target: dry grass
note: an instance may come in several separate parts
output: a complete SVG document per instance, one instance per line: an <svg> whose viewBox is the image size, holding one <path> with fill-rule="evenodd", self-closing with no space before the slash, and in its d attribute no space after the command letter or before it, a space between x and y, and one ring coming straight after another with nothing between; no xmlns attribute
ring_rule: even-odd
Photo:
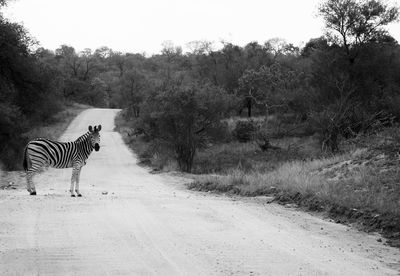
<svg viewBox="0 0 400 276"><path fill-rule="evenodd" d="M354 172L351 178L343 181L337 181L329 185L325 188L326 192L326 198L344 207L368 210L382 214L393 214L400 217L400 186L399 184L400 174L399 170L382 173L381 171L371 168L363 168Z"/></svg>
<svg viewBox="0 0 400 276"><path fill-rule="evenodd" d="M389 214L400 215L400 187L399 183L400 175L400 170L390 171L383 172L377 169L361 167L354 170L351 174L346 176L347 179L333 180L325 175L320 173L322 169L334 164L339 164L347 160L355 159L363 151L354 151L354 152L311 161L295 161L285 163L275 170L264 173L254 171L248 172L238 169L233 170L226 174L222 175L206 175L198 176L195 182L190 184L190 188L205 191L214 191L226 193L232 193L247 196L251 196L271 194L282 192L289 194L299 194L304 197L309 196L315 197L322 202L344 207L368 210L382 214Z"/></svg>
<svg viewBox="0 0 400 276"><path fill-rule="evenodd" d="M225 119L223 119L222 122L226 122L228 126L229 131L231 132L235 129L236 125L239 121L251 121L262 124L265 120L265 116L251 117L252 118L244 117L235 116Z"/></svg>
<svg viewBox="0 0 400 276"><path fill-rule="evenodd" d="M226 192L230 190L238 194L250 196L254 195L267 194L276 189L283 190L288 190L294 192L308 193L312 189L319 189L324 182L322 177L315 172L324 166L338 162L347 158L347 155L328 158L311 161L294 161L284 163L274 170L264 173L257 171L246 172L240 169L234 169L224 175L205 175L197 177L195 183L190 187L194 188L198 187L202 190L214 190L222 192Z"/></svg>
<svg viewBox="0 0 400 276"><path fill-rule="evenodd" d="M218 173L228 173L235 169L239 169L245 172L255 171L264 173L279 168L283 163L314 158L321 154L317 143L314 138L310 137L298 138L293 138L289 137L278 140L271 140L271 144L281 147L281 150L270 150L264 153L255 142L242 143L236 142L221 144L216 144L197 152L194 160L193 173L197 174Z"/></svg>

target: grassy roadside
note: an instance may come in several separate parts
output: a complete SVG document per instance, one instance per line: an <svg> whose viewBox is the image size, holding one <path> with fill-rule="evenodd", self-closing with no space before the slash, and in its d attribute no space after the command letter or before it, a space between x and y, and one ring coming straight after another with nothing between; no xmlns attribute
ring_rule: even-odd
<svg viewBox="0 0 400 276"><path fill-rule="evenodd" d="M240 143L232 139L226 142L210 144L206 147L197 151L194 159L192 171L193 174L224 174L238 168L246 172L253 171L270 171L275 169L284 163L291 161L308 159L319 154L314 149L319 146L317 140L311 137L299 138L287 137L287 138L276 140L271 140L271 143L282 148L278 151L263 152L255 142ZM147 142L143 136L139 136L135 135L135 123L126 119L122 110L115 118L115 130L121 134L124 141L136 154L139 160L139 164L148 166L157 171L173 171L179 169L173 157L174 153L162 147L160 141Z"/></svg>
<svg viewBox="0 0 400 276"><path fill-rule="evenodd" d="M400 144L400 128L391 128L343 146L346 150L339 154L328 156L316 151L315 140L311 137L298 138L288 137L271 142L281 149L263 152L253 143L241 143L233 141L211 145L197 153L193 165L194 181L188 184L188 188L193 190L243 196L273 196L276 202L285 205L297 206L305 210L322 212L339 223L353 224L362 230L380 232L387 238L389 244L400 247L400 160L397 154ZM116 119L116 130L122 134L124 140L139 157L140 162L156 170L166 171L177 170L171 157L173 153L163 152L153 145L134 135L134 125L123 118L120 114Z"/></svg>
<svg viewBox="0 0 400 276"><path fill-rule="evenodd" d="M139 164L148 166L152 167L156 169L157 166L151 162L152 155L151 154L148 143L139 138L135 136L133 129L134 129L133 124L128 121L124 118L123 111L120 111L115 118L115 131L119 132L122 136L123 140L133 151L137 155L139 159Z"/></svg>
<svg viewBox="0 0 400 276"><path fill-rule="evenodd" d="M86 109L90 108L90 106L74 103L66 105L64 110L58 113L53 117L49 119L49 122L45 125L40 126L32 129L28 132L24 134L24 139L29 140L40 137L57 140L67 128L73 119L79 114ZM1 171L0 167L0 189L11 188L9 189L15 188L16 183L20 183L23 182L24 173L22 171L22 161L17 160L15 161L21 163L20 167L20 171ZM22 160L22 154L20 159Z"/></svg>
<svg viewBox="0 0 400 276"><path fill-rule="evenodd" d="M360 230L379 232L388 239L389 244L400 247L400 163L397 157L385 153L364 149L341 154L336 156L308 161L297 161L284 163L276 169L269 172L262 173L255 171L248 172L238 169L222 175L204 175L196 176L194 182L188 184L189 189L203 191L245 196L258 196L263 195L274 196L276 202L283 204L294 204L306 210L324 212L338 223L355 224Z"/></svg>

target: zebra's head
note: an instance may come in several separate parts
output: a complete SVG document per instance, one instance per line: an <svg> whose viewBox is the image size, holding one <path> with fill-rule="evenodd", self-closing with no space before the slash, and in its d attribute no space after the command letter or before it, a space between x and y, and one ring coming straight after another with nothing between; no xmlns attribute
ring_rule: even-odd
<svg viewBox="0 0 400 276"><path fill-rule="evenodd" d="M96 150L94 151L99 151L100 147L100 135L99 133L101 129L101 125L97 125L99 126L94 126L94 128L91 127L93 126L89 126L89 130L90 136L89 138L91 142L92 147Z"/></svg>

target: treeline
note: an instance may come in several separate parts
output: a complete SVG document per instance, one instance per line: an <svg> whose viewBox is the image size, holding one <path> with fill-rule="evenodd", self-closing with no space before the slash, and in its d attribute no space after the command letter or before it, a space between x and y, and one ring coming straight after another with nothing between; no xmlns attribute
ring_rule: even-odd
<svg viewBox="0 0 400 276"><path fill-rule="evenodd" d="M8 21L0 13L0 160L4 162L7 168L11 168L15 164L15 160L20 160L25 140L23 133L40 122L46 121L50 116L59 111L62 105L61 90L61 84L62 80L59 73L56 69L37 57L30 49L36 43L28 34L23 26ZM4 0L0 2L0 8L7 4Z"/></svg>
<svg viewBox="0 0 400 276"><path fill-rule="evenodd" d="M367 131L378 124L383 125L392 123L400 114L400 45L383 27L399 18L398 8L389 6L380 1L328 0L321 2L319 12L326 22L327 33L321 37L312 39L301 49L281 39L271 39L262 44L251 42L242 47L224 41L222 49L215 49L209 41L195 41L188 44L190 51L183 54L182 48L169 42L164 43L160 54L147 57L141 54L121 53L106 47L78 52L71 46L63 45L54 51L40 48L32 52L34 42L21 25L11 23L1 16L0 59L0 96L1 158L6 164L18 154L24 131L59 111L65 101L72 101L100 107L124 108L127 119L135 122L135 127L146 139L171 150L183 170L190 171L193 158L198 148L224 136L221 119L232 115L251 116L273 114L307 126L305 135L319 133L322 145L326 150L337 151L341 140Z"/></svg>

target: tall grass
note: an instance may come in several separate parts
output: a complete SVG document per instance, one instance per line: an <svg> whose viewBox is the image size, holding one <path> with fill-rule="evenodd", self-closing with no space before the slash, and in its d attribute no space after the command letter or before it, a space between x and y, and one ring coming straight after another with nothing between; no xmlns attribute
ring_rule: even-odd
<svg viewBox="0 0 400 276"><path fill-rule="evenodd" d="M298 193L303 196L312 196L324 202L349 208L364 209L381 213L387 213L400 215L400 185L398 184L400 179L400 171L398 170L383 173L377 169L367 168L363 167L353 170L345 179L337 180L332 179L321 173L321 170L331 165L338 164L347 160L354 159L360 152L355 150L355 152L309 161L294 161L281 164L279 168L270 172L262 173L256 171L246 172L240 169L235 169L224 175L204 175L196 177L196 181L188 185L190 188L204 191L213 191L237 194L247 196L263 195L281 192L293 195Z"/></svg>
<svg viewBox="0 0 400 276"><path fill-rule="evenodd" d="M315 172L325 166L338 162L347 158L347 154L339 156L311 161L295 161L283 163L276 169L265 173L255 171L245 172L240 168L234 169L223 175L205 175L196 177L196 182L192 184L192 188L199 187L203 189L215 190L223 192L229 191L229 186L236 193L243 195L256 195L268 193L273 189L287 190L306 193L313 189L319 188L325 180Z"/></svg>
<svg viewBox="0 0 400 276"><path fill-rule="evenodd" d="M379 169L373 168L362 168L354 172L352 176L348 179L331 183L325 188L327 192L326 198L333 202L337 203L338 205L350 208L364 209L383 214L393 214L400 217L400 187L399 183L400 177L400 172L398 169L394 171L389 171L382 173Z"/></svg>
<svg viewBox="0 0 400 276"><path fill-rule="evenodd" d="M237 142L233 142L213 145L205 149L198 151L195 157L193 167L193 173L197 174L216 173L228 173L237 168L246 172L256 171L259 172L267 172L279 168L283 163L314 158L320 154L318 146L313 138L300 138L296 139L290 138L275 140L271 140L271 144L278 146L282 149L278 150L271 150L263 152L256 142L241 143Z"/></svg>

